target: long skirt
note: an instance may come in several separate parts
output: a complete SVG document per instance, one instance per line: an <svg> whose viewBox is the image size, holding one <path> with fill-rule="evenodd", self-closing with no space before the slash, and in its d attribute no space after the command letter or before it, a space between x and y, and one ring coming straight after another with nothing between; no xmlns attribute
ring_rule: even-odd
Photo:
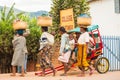
<svg viewBox="0 0 120 80"><path fill-rule="evenodd" d="M67 52L62 54L62 55L58 57L58 60L62 62L67 63L69 62L69 59L71 54L71 50L67 51Z"/></svg>
<svg viewBox="0 0 120 80"><path fill-rule="evenodd" d="M50 50L51 50L51 46L50 45L46 45L44 48L39 51L38 56L39 61L41 68L49 68L53 67L51 59L51 54L52 54Z"/></svg>
<svg viewBox="0 0 120 80"><path fill-rule="evenodd" d="M87 54L86 45L84 44L80 44L79 43L78 48L77 61L76 66L83 67L88 67L89 65L87 61Z"/></svg>

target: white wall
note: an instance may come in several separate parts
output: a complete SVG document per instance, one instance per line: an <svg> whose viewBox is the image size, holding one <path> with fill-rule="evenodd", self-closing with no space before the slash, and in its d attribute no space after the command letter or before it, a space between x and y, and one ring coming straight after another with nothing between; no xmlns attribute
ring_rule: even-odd
<svg viewBox="0 0 120 80"><path fill-rule="evenodd" d="M92 24L98 24L100 27L101 36L102 35L117 36L120 36L120 14L116 14L115 11L114 4L114 0L99 0L97 1L91 2L90 5L90 13L92 17Z"/></svg>

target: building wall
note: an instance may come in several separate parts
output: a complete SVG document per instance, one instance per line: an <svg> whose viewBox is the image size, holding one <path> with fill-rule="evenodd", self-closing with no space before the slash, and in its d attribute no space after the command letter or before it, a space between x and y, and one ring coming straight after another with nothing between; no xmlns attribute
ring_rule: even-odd
<svg viewBox="0 0 120 80"><path fill-rule="evenodd" d="M90 13L92 17L92 24L97 24L101 27L100 28L101 35L116 36L120 36L120 14L115 13L115 11L114 0L97 0L99 1L94 1L90 3Z"/></svg>

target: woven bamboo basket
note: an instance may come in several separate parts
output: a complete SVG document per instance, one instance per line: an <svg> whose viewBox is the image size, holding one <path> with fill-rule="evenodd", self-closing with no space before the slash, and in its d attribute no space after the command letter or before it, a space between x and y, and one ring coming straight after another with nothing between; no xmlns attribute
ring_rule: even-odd
<svg viewBox="0 0 120 80"><path fill-rule="evenodd" d="M91 18L79 17L77 19L77 24L82 25L86 25L87 26L91 25Z"/></svg>
<svg viewBox="0 0 120 80"><path fill-rule="evenodd" d="M14 31L15 30L22 29L26 29L28 26L26 22L19 20L20 21L15 21L13 24Z"/></svg>
<svg viewBox="0 0 120 80"><path fill-rule="evenodd" d="M52 26L52 18L47 16L39 16L37 20L37 24L40 26Z"/></svg>

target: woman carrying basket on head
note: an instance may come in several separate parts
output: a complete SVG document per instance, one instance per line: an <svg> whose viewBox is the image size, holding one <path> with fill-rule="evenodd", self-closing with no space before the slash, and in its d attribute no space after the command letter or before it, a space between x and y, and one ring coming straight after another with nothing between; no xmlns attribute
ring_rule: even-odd
<svg viewBox="0 0 120 80"><path fill-rule="evenodd" d="M53 71L53 76L55 76L55 70L52 64L52 61L50 60L52 56L51 55L51 51L52 45L54 42L54 36L53 36L46 31L48 31L48 27L44 27L46 26L42 27L42 32L43 32L40 38L40 47L38 55L39 60L41 68L42 68L42 76L45 76L45 69L47 68L51 68Z"/></svg>
<svg viewBox="0 0 120 80"><path fill-rule="evenodd" d="M84 25L80 26L81 33L82 33L79 38L78 41L78 48L77 61L76 65L80 67L81 67L82 71L82 73L78 76L85 76L85 73L84 68L87 67L90 69L90 73L88 74L92 75L93 74L93 70L92 69L88 63L86 59L87 59L88 47L89 39L89 35L87 31L87 26L82 26Z"/></svg>

